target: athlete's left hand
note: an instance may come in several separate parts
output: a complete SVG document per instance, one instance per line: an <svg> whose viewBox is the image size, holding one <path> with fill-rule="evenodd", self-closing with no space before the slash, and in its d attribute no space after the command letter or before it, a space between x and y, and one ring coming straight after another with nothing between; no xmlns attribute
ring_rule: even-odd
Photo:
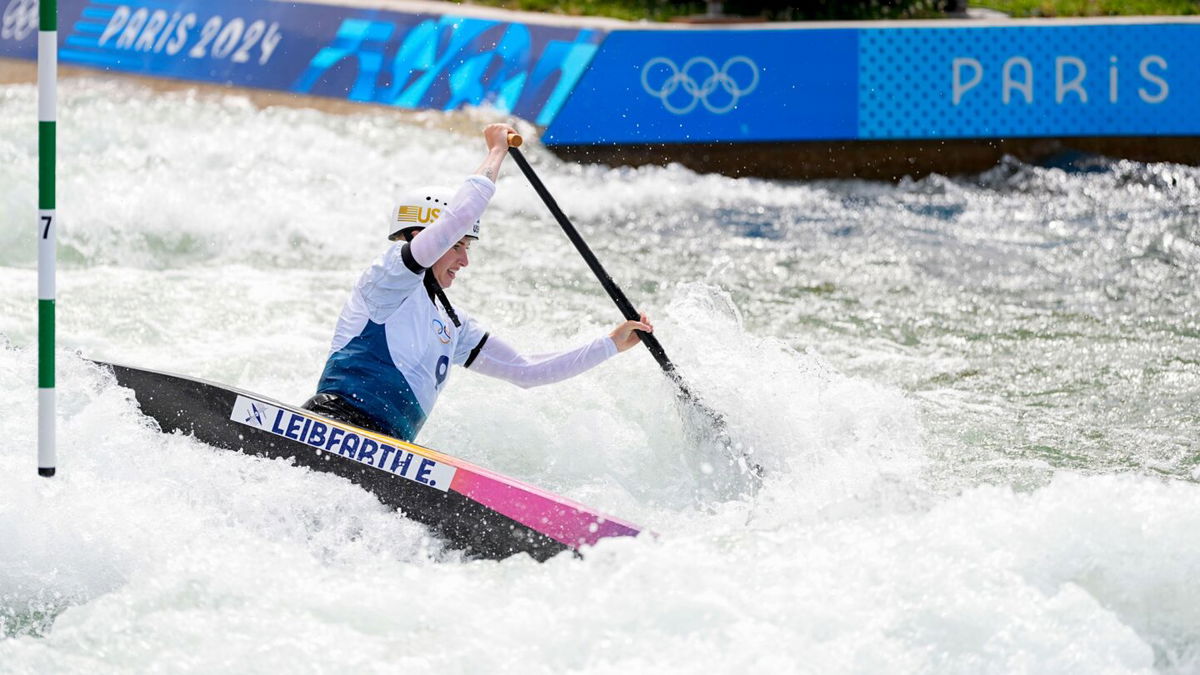
<svg viewBox="0 0 1200 675"><path fill-rule="evenodd" d="M617 348L618 352L626 351L636 345L641 341L640 337L635 331L640 330L649 333L653 333L653 327L646 314L642 313L639 321L628 320L624 322L616 327L610 336Z"/></svg>

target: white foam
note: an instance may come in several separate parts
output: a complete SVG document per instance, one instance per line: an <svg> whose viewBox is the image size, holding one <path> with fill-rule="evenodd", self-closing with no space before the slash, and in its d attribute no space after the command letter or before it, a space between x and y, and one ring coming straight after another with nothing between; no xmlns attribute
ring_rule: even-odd
<svg viewBox="0 0 1200 675"><path fill-rule="evenodd" d="M377 220L393 189L409 181L452 182L477 164L483 146L451 129L401 123L378 113L341 117L73 81L63 88L60 311L60 474L48 481L35 473L34 238L20 212L31 204L33 144L19 131L19 112L32 106L32 88L0 87L0 185L0 365L0 636L0 671L75 672L347 670L581 672L1190 672L1199 667L1200 490L1194 484L1136 475L1102 475L1124 456L1084 455L1080 473L1023 451L1022 423L1055 444L1077 430L1067 413L1015 418L1004 379L1046 384L998 357L994 374L972 374L981 357L970 351L974 316L1010 321L983 296L952 291L993 274L1014 290L1028 261L995 259L996 270L954 276L956 256L1018 244L988 239L997 199L1034 213L1032 200L937 178L901 186L779 183L699 176L677 167L610 170L561 164L533 145L537 169L634 302L652 314L658 335L687 380L769 472L756 498L719 501L706 494L668 383L644 350L624 354L577 380L530 392L456 370L420 441L650 527L662 536L604 542L583 560L467 562L362 490L339 479L157 433L125 393L72 352L200 376L296 402L312 393L341 302L355 274L379 249ZM480 247L450 296L529 352L568 346L609 331L619 317L513 167L507 167ZM1186 391L1193 371L1181 361L1170 385ZM1163 446L1183 417L1160 416L1164 423ZM962 211L953 229L931 212ZM925 305L902 315L895 297ZM1159 466L1174 475L1184 459ZM1065 405L1091 405L1085 393Z"/></svg>

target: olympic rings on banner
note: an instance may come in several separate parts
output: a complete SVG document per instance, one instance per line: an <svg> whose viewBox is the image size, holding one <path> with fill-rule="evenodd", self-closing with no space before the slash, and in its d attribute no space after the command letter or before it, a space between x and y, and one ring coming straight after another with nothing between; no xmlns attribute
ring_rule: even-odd
<svg viewBox="0 0 1200 675"><path fill-rule="evenodd" d="M10 0L3 13L3 22L0 26L0 39L11 39L19 41L23 40L33 32L38 29L40 16L38 0Z"/></svg>
<svg viewBox="0 0 1200 675"><path fill-rule="evenodd" d="M660 99L667 110L677 115L687 114L701 104L712 113L724 115L736 107L740 99L754 91L759 82L759 69L756 63L747 56L730 57L719 70L713 59L705 57L692 57L680 69L671 59L664 57L653 58L643 66L641 74L642 85L647 93ZM669 74L658 86L652 86L649 78L656 66L665 66ZM749 82L739 82L733 72L737 65L742 65L749 69ZM720 88L730 97L724 104L714 104L708 97ZM680 89L692 98L686 103L680 104L678 100L672 101L671 96Z"/></svg>

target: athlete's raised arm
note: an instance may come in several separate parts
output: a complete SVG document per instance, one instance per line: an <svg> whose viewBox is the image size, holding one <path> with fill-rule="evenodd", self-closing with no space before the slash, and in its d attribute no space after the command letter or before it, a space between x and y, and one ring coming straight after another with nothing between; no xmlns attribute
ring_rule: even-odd
<svg viewBox="0 0 1200 675"><path fill-rule="evenodd" d="M488 153L481 165L476 169L475 174L482 175L494 183L498 176L500 166L507 155L508 139L511 134L516 134L516 130L508 124L489 124L483 131L488 149Z"/></svg>
<svg viewBox="0 0 1200 675"><path fill-rule="evenodd" d="M448 206L443 208L435 222L413 236L410 243L412 258L422 268L428 268L464 236L472 235L472 231L494 193L496 180L501 164L507 155L508 135L516 131L508 124L490 124L482 131L489 150L483 161L472 176L468 178L455 194Z"/></svg>
<svg viewBox="0 0 1200 675"><path fill-rule="evenodd" d="M504 124L491 124L482 131L489 151L476 173L467 178L456 191L434 186L407 189L393 205L388 222L388 238L396 243L379 257L360 277L357 289L373 320L380 322L395 311L421 281L426 271L465 237L479 237L479 220L495 192L494 179L506 153L508 133L516 133L511 126Z"/></svg>

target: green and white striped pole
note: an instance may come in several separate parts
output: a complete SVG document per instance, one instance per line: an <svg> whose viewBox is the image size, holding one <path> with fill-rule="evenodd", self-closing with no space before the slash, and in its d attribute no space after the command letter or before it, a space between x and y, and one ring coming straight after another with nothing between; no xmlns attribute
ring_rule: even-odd
<svg viewBox="0 0 1200 675"><path fill-rule="evenodd" d="M38 411L38 474L50 478L56 471L55 334L56 259L56 95L57 73L57 0L41 0L38 46L38 117L39 121L38 274L39 308L38 369L39 402Z"/></svg>

